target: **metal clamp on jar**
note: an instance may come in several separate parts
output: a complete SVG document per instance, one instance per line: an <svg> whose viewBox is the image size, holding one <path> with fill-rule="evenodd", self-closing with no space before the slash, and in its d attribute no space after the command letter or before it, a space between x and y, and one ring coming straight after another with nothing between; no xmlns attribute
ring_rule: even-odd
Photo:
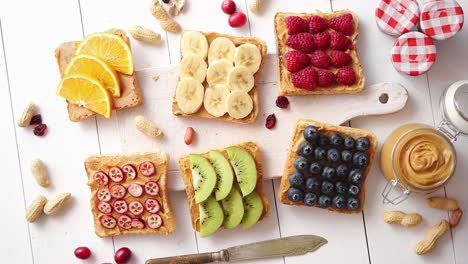
<svg viewBox="0 0 468 264"><path fill-rule="evenodd" d="M457 157L453 144L457 139L459 135L468 135L468 81L458 81L447 88L441 98L440 103L442 114L442 120L437 129L424 124L409 124L401 126L391 133L382 147L380 164L383 175L388 181L382 193L384 203L398 204L406 200L412 192L425 194L433 192L445 186L455 173Z"/></svg>

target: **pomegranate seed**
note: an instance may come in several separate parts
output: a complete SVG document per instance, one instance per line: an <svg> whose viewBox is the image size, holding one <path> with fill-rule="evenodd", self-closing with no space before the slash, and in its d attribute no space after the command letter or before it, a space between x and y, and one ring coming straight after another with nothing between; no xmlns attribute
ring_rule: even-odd
<svg viewBox="0 0 468 264"><path fill-rule="evenodd" d="M40 124L36 126L33 131L34 135L39 136L44 136L47 130L47 125L45 124Z"/></svg>
<svg viewBox="0 0 468 264"><path fill-rule="evenodd" d="M30 125L37 125L42 124L42 116L39 114L35 115L34 115L31 120L30 123Z"/></svg>
<svg viewBox="0 0 468 264"><path fill-rule="evenodd" d="M232 14L234 13L236 9L236 5L234 1L230 0L226 0L222 2L221 7L222 11L227 14Z"/></svg>
<svg viewBox="0 0 468 264"><path fill-rule="evenodd" d="M229 21L229 25L232 27L239 27L243 26L247 22L247 18L245 14L241 12L236 12L232 14L231 14L228 21Z"/></svg>
<svg viewBox="0 0 468 264"><path fill-rule="evenodd" d="M88 259L90 257L91 253L90 249L87 247L79 247L75 249L74 254L77 258L82 259Z"/></svg>
<svg viewBox="0 0 468 264"><path fill-rule="evenodd" d="M268 116L266 120L266 124L265 125L267 129L271 129L275 127L276 123L276 119L275 114L272 114Z"/></svg>
<svg viewBox="0 0 468 264"><path fill-rule="evenodd" d="M131 255L132 254L130 249L126 247L122 247L115 252L114 259L116 263L121 264L125 263L130 259Z"/></svg>
<svg viewBox="0 0 468 264"><path fill-rule="evenodd" d="M289 101L287 97L283 96L278 96L276 100L276 106L280 108L284 108L283 109L288 107L289 103Z"/></svg>

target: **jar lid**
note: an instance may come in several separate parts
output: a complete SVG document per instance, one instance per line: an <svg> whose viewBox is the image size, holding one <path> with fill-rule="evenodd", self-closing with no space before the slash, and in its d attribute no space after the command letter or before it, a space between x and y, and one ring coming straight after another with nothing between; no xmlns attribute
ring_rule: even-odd
<svg viewBox="0 0 468 264"><path fill-rule="evenodd" d="M392 50L392 62L396 70L400 72L411 76L415 76L426 73L432 66L436 59L436 48L431 38L420 32L408 32L397 39L394 44Z"/></svg>
<svg viewBox="0 0 468 264"><path fill-rule="evenodd" d="M375 12L375 16L377 24L380 30L387 34L395 36L399 36L412 30L417 24L419 20L420 14L419 6L416 0L381 0L377 5Z"/></svg>
<svg viewBox="0 0 468 264"><path fill-rule="evenodd" d="M464 15L462 7L454 0L443 0L445 1L430 0L424 4L421 11L420 26L422 31L431 38L439 40L445 40L452 37L461 30L464 22Z"/></svg>
<svg viewBox="0 0 468 264"><path fill-rule="evenodd" d="M468 81L458 81L451 85L445 92L443 100L444 104L444 114L446 118L455 129L464 134L468 134Z"/></svg>

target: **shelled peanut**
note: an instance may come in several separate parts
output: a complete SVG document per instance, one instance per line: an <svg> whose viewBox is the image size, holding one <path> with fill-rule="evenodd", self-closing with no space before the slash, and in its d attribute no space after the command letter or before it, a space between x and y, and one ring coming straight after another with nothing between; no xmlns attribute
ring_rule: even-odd
<svg viewBox="0 0 468 264"><path fill-rule="evenodd" d="M399 211L389 211L383 213L383 218L384 222L391 224L399 224L402 226L406 227L410 227L415 226L422 222L422 217L420 214L416 213L406 213Z"/></svg>
<svg viewBox="0 0 468 264"><path fill-rule="evenodd" d="M432 227L427 234L426 239L417 243L414 248L415 253L419 255L421 255L426 254L430 252L434 249L436 245L438 240L449 230L449 224L446 220L442 220L440 223Z"/></svg>

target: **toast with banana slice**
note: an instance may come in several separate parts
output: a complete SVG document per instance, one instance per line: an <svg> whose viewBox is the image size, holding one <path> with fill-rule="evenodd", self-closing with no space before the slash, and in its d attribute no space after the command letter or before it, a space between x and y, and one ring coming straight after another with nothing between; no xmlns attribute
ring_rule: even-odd
<svg viewBox="0 0 468 264"><path fill-rule="evenodd" d="M257 80L265 59L267 48L266 43L258 38L250 37L238 37L212 32L184 31L182 35L180 53L181 59L179 67L179 77L172 105L173 114L177 116L187 116L214 119L244 124L255 122L259 110L258 89Z"/></svg>

